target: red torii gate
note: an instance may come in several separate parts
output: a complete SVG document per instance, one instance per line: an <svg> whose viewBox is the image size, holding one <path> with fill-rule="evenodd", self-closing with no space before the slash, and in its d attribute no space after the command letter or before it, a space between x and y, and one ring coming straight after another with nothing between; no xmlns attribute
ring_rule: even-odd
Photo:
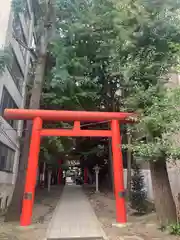
<svg viewBox="0 0 180 240"><path fill-rule="evenodd" d="M36 178L38 165L38 160L40 148L40 144L41 136L61 136L84 137L112 137L113 168L114 172L114 182L116 205L116 221L123 224L127 222L125 202L125 194L123 172L123 164L121 148L121 141L120 132L119 121L126 123L134 121L129 119L135 115L133 113L121 112L98 112L76 111L67 111L45 110L11 109L5 109L4 115L5 119L24 120L33 120L33 124L32 131L30 147L29 151L28 166L27 170L23 202L20 224L22 226L27 226L31 224L32 211L34 202L34 195L36 182ZM110 121L111 125L111 130L82 130L80 124L81 121L86 122L93 122ZM74 127L71 129L43 129L43 121L74 121Z"/></svg>

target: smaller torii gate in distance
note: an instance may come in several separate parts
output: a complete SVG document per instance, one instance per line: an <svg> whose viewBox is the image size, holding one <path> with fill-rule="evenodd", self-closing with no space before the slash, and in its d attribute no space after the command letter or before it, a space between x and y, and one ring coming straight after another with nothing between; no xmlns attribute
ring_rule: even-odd
<svg viewBox="0 0 180 240"><path fill-rule="evenodd" d="M116 222L122 224L127 222L126 210L125 203L125 191L124 187L123 166L123 162L121 148L121 141L119 121L126 123L130 123L134 121L129 119L135 115L133 113L121 112L98 112L76 111L68 111L46 110L18 109L5 109L4 114L5 119L24 120L33 120L33 124L29 154L24 193L22 209L20 223L21 226L27 226L31 224L32 210L33 210L36 181L41 137L46 136L55 136L88 137L105 137L112 138L113 169L114 173L114 184L116 204ZM111 130L81 130L81 122L94 122L109 121L111 124ZM74 122L74 127L71 129L43 129L43 121L59 121Z"/></svg>

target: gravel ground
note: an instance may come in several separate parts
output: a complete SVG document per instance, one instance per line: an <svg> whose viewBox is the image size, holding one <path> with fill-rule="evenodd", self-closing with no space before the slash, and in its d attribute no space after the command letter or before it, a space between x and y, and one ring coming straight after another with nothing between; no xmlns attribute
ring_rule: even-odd
<svg viewBox="0 0 180 240"><path fill-rule="evenodd" d="M51 219L54 210L56 206L63 188L58 186L59 187L52 187L51 192L49 193L45 190L38 190L37 192L36 199L33 212L32 225L32 226L24 228L19 227L19 223L4 223L3 221L3 217L0 218L0 240L44 240L45 238L47 227Z"/></svg>
<svg viewBox="0 0 180 240"><path fill-rule="evenodd" d="M130 224L126 227L120 228L112 225L112 223L115 223L115 201L112 193L96 193L89 188L85 188L85 191L95 211L98 218L101 223L106 234L109 240L175 240L180 239L180 237L171 236L166 233L159 230L156 219L156 215L157 214L153 213L139 217L130 215L132 211L128 208L128 221Z"/></svg>
<svg viewBox="0 0 180 240"><path fill-rule="evenodd" d="M115 222L115 201L112 193L106 192L96 194L89 188L84 188L86 193L107 236L111 240L176 240L180 239L180 237L171 236L158 230L158 226L156 221L156 217L155 213L139 217L131 216L131 211L132 210L128 209L129 216L128 217L129 226L123 228L119 228L111 225ZM18 223L11 223L13 224L3 222L3 217L0 218L0 240L44 240L46 235L46 231L54 210L56 206L63 188L57 187L53 187L50 193L47 192L47 190L42 190L38 191L35 204L33 213L32 226L27 228L20 228Z"/></svg>

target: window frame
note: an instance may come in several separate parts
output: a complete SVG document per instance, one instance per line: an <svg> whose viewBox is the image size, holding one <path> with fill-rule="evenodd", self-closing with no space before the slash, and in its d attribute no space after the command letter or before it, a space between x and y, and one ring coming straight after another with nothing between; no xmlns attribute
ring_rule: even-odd
<svg viewBox="0 0 180 240"><path fill-rule="evenodd" d="M7 68L17 88L20 93L21 94L22 94L22 90L24 79L24 74L19 63L19 62L13 49L12 46L9 46L10 51L12 55L12 59L8 65L7 64ZM21 76L22 80L20 82L20 78L17 76L16 75L13 70L13 67L14 63L15 63L18 70Z"/></svg>
<svg viewBox="0 0 180 240"><path fill-rule="evenodd" d="M14 162L15 154L15 150L0 141L0 171L9 173L13 173ZM3 168L1 164L2 157L5 157L4 166Z"/></svg>
<svg viewBox="0 0 180 240"><path fill-rule="evenodd" d="M8 108L18 109L18 107L11 95L6 87L7 86L3 86L2 94L0 104L0 113L2 117L3 115L4 111L7 107ZM17 130L17 122L19 121L15 120L7 120L7 123L15 130ZM11 101L10 103L8 102Z"/></svg>
<svg viewBox="0 0 180 240"><path fill-rule="evenodd" d="M23 0L25 1L25 5L24 14L23 14L26 24L28 31L30 26L31 16L29 6L29 4L27 0Z"/></svg>
<svg viewBox="0 0 180 240"><path fill-rule="evenodd" d="M14 34L20 41L26 45L27 45L27 41L23 28L21 20L19 15L14 15L13 19L12 28ZM27 52L27 48L26 50L22 45L19 44L20 49L24 60L26 59Z"/></svg>

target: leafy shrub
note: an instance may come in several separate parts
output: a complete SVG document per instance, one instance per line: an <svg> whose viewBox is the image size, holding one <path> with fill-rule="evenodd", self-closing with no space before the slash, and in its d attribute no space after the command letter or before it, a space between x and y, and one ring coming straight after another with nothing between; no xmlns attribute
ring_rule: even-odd
<svg viewBox="0 0 180 240"><path fill-rule="evenodd" d="M144 188L144 177L141 172L141 170L138 164L134 164L133 167L133 173L131 185L131 193L130 202L132 209L134 209L136 210L138 214L143 214L147 212L147 193Z"/></svg>
<svg viewBox="0 0 180 240"><path fill-rule="evenodd" d="M171 224L168 228L168 230L170 234L180 236L180 223L175 223L177 224Z"/></svg>

